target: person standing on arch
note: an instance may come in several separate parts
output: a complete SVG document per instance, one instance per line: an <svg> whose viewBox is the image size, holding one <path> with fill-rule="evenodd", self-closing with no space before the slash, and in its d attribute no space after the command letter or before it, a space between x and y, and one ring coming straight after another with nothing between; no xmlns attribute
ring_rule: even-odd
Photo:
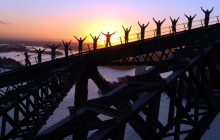
<svg viewBox="0 0 220 140"><path fill-rule="evenodd" d="M38 63L39 65L42 61L42 54L45 50L46 49L41 50L40 47L38 50L34 48L38 55Z"/></svg>
<svg viewBox="0 0 220 140"><path fill-rule="evenodd" d="M172 24L172 33L175 34L176 34L176 25L179 19L179 16L177 19L173 19L170 17Z"/></svg>
<svg viewBox="0 0 220 140"><path fill-rule="evenodd" d="M68 49L72 40L69 41L71 42L64 42L62 39L63 44L65 48L65 57L68 57Z"/></svg>
<svg viewBox="0 0 220 140"><path fill-rule="evenodd" d="M50 48L51 48L51 59L54 60L56 56L56 49L62 45L55 46L54 43L52 46L48 45L45 45Z"/></svg>
<svg viewBox="0 0 220 140"><path fill-rule="evenodd" d="M195 17L197 14L195 14L192 18L191 14L189 17L185 14L184 14L188 19L188 30L191 30L192 26L192 22Z"/></svg>
<svg viewBox="0 0 220 140"><path fill-rule="evenodd" d="M201 9L205 14L205 20L204 18L205 27L206 29L208 27L210 14L213 10L214 8L213 6L212 8L209 12L208 8L205 12L205 10L203 10L202 6Z"/></svg>
<svg viewBox="0 0 220 140"><path fill-rule="evenodd" d="M161 23L159 19L158 22L153 18L154 21L157 25L157 37L161 37L161 26L166 19L166 17Z"/></svg>
<svg viewBox="0 0 220 140"><path fill-rule="evenodd" d="M101 34L100 33L98 37L94 36L94 38L90 33L90 35L93 39L93 48L95 52L97 48L97 42Z"/></svg>
<svg viewBox="0 0 220 140"><path fill-rule="evenodd" d="M82 47L83 43L87 37L87 35L83 40L82 38L78 39L75 35L74 37L78 40L79 46L79 54L82 54Z"/></svg>
<svg viewBox="0 0 220 140"><path fill-rule="evenodd" d="M123 25L121 26L123 27L125 34L125 44L128 43L129 36L129 32L130 32L132 26L131 25L129 31L127 27L126 30Z"/></svg>
<svg viewBox="0 0 220 140"><path fill-rule="evenodd" d="M31 62L30 62L28 53L26 52L24 53L25 57L25 67L31 66Z"/></svg>
<svg viewBox="0 0 220 140"><path fill-rule="evenodd" d="M141 29L141 40L144 40L145 32L145 28L149 25L149 21L148 23L145 27L144 24L141 25L138 20L138 23Z"/></svg>
<svg viewBox="0 0 220 140"><path fill-rule="evenodd" d="M108 47L108 43L111 48L111 44L110 39L112 35L116 33L116 30L114 33L110 34L109 33L108 31L107 34L104 34L102 31L101 33L106 36L106 49Z"/></svg>

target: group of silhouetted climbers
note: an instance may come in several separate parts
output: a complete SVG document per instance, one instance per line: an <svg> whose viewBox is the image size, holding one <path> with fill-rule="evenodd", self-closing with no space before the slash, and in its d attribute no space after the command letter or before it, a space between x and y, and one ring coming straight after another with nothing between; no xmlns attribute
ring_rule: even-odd
<svg viewBox="0 0 220 140"><path fill-rule="evenodd" d="M106 49L109 45L111 48L111 36L115 34L117 32L115 32L111 34L108 31L107 34L106 34L102 32L97 36L99 37L94 36L94 37L90 34L93 40L93 50L96 51L97 47L97 42L101 34L105 35L106 37L106 41L105 43ZM213 11L214 7L209 11L208 8L205 12L201 6L201 10L205 13L204 25L205 24L204 28L208 28L210 13ZM161 27L164 22L165 22L166 18L161 22L160 20L156 21L153 17L153 19L156 24L157 28L156 35L157 37L161 37ZM143 24L141 25L138 20L138 25L140 26L141 30L141 40L144 40L145 34L145 30L149 24L151 22L149 22L145 25ZM131 30L131 25L129 29L127 27L126 30L122 24L122 27L125 33L124 40L125 40L125 44L128 43L129 39L129 33ZM75 36L74 36L78 42L79 44L78 49L79 47L79 54L83 54L82 53L83 42L86 40L87 36L83 39L81 38L79 39ZM49 46L48 44L47 47L51 48L51 59L54 60L55 58L56 49L62 45L54 46L56 45ZM176 26L179 19L179 17L176 19L172 19L170 16L170 19L172 23L172 33L175 34L176 34ZM196 14L193 16L188 16L185 14L183 14L187 17L188 21L188 30L191 30L193 20L197 14ZM65 52L65 57L68 57L69 46L70 46L71 41L69 42L65 42L62 40L64 46ZM45 50L46 49L40 50L42 49L35 49L38 55L38 63L41 63L42 61L42 54ZM25 65L26 67L31 65L31 63L29 59L29 56L27 52L24 53L25 57ZM139 32L137 35L139 41ZM89 43L88 46L88 47L90 51Z"/></svg>

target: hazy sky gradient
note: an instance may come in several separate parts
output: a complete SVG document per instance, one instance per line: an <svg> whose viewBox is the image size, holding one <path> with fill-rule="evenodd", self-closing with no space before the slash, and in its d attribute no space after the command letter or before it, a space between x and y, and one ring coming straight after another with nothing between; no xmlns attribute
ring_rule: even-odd
<svg viewBox="0 0 220 140"><path fill-rule="evenodd" d="M73 35L80 37L89 36L89 34L98 35L100 31L107 32L107 31L112 32L117 31L116 37L125 34L121 26L128 27L132 25L131 33L136 33L140 31L137 21L144 23L150 22L149 26L146 30L154 29L156 26L152 19L152 17L158 20L167 19L163 26L167 26L171 24L169 17L170 16L174 18L180 17L179 23L186 22L187 20L184 14L191 15L197 14L195 20L204 18L204 13L200 10L201 5L205 10L215 7L214 11L210 15L215 16L220 15L220 0L154 0L156 1L148 0L110 0L112 1L102 0L0 0L0 21L12 24L0 24L0 37L34 38L39 39L54 39L58 40L63 39L73 39Z"/></svg>

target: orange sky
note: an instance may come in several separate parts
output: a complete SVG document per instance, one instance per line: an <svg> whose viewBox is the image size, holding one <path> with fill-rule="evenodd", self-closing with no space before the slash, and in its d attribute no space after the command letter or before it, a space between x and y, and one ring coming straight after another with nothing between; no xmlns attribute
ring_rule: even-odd
<svg viewBox="0 0 220 140"><path fill-rule="evenodd" d="M130 34L141 32L137 22L144 23L150 22L149 27L145 30L150 30L155 28L155 24L152 19L152 17L159 20L167 19L162 27L171 25L169 18L170 15L175 18L180 17L179 23L187 21L183 14L193 15L197 13L198 14L197 19L203 18L204 16L200 9L201 5L206 9L210 9L214 6L215 8L211 16L218 15L220 7L218 8L220 4L219 0L214 0L207 2L199 0L191 1L193 0L186 0L183 2L168 0L154 2L145 0L133 1L135 0L120 0L122 1L114 0L110 1L92 0L83 0L79 1L65 0L32 0L19 0L19 2L15 0L0 0L0 20L10 24L0 24L0 37L9 37L33 39L54 40L71 40L76 41L72 36L83 37L88 36L86 41L89 42L91 41L90 33L94 36L99 34L102 30L105 34L108 30L110 33L115 31L117 32L112 38L123 36L124 32L122 28L122 25L129 28L132 24L132 29ZM101 35L100 40L105 39L105 36Z"/></svg>

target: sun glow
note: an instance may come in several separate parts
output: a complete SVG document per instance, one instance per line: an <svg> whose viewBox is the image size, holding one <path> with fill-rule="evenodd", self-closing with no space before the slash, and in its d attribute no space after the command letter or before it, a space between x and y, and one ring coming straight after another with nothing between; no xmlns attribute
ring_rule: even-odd
<svg viewBox="0 0 220 140"><path fill-rule="evenodd" d="M101 34L99 39L98 41L98 45L101 44L99 45L103 45L105 44L106 36L100 33L103 32L104 34L108 34L106 33L109 32L111 34L115 32L116 32L115 34L111 36L111 42L113 45L121 43L120 42L120 37L124 35L124 32L120 21L112 20L107 20L103 19L103 20L100 21L102 22L97 22L90 24L89 29L88 27L88 31L90 31L93 36L99 36L97 35ZM91 37L89 37L88 41L93 41Z"/></svg>

